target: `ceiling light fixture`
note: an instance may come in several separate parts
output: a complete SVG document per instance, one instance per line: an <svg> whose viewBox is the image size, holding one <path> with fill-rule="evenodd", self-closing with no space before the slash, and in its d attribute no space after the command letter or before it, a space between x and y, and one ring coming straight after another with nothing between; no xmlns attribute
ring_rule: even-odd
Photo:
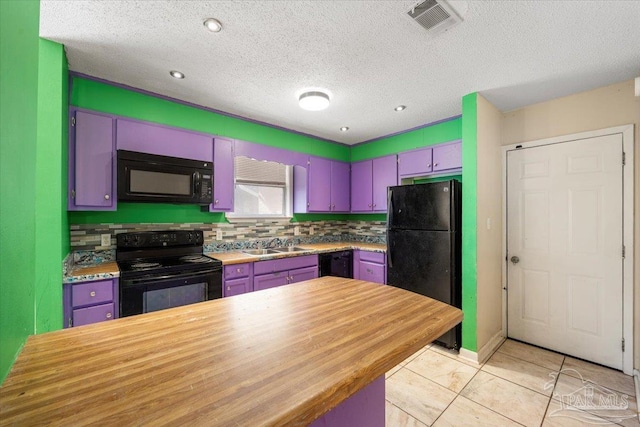
<svg viewBox="0 0 640 427"><path fill-rule="evenodd" d="M400 105L394 108L394 110L398 112L401 111L405 110L407 107L404 105Z"/></svg>
<svg viewBox="0 0 640 427"><path fill-rule="evenodd" d="M169 74L173 77L177 79L184 79L185 77L185 76L182 72L174 70L170 71Z"/></svg>
<svg viewBox="0 0 640 427"><path fill-rule="evenodd" d="M299 96L299 103L300 107L306 110L311 111L318 111L326 109L330 105L330 100L329 95L323 92L319 91L310 91L304 93Z"/></svg>
<svg viewBox="0 0 640 427"><path fill-rule="evenodd" d="M348 127L344 126L346 127L342 127L341 126L340 131L345 132L349 130L349 127Z"/></svg>
<svg viewBox="0 0 640 427"><path fill-rule="evenodd" d="M209 31L214 32L220 32L222 29L222 25L219 20L218 20L214 18L209 18L204 21L204 25Z"/></svg>

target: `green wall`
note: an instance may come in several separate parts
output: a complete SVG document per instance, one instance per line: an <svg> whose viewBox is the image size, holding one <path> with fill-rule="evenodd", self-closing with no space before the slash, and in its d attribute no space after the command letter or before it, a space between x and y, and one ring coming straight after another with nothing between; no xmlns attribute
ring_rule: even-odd
<svg viewBox="0 0 640 427"><path fill-rule="evenodd" d="M0 210L0 380L4 379L27 337L35 332L35 314L34 299L36 292L35 284L36 202L33 196L36 192L36 176L35 172L37 136L36 132L38 71L38 51L39 1L9 1L0 1Z"/></svg>
<svg viewBox="0 0 640 427"><path fill-rule="evenodd" d="M35 332L40 333L62 328L62 261L69 252L70 248L66 207L68 127L68 70L63 45L40 38L39 49L37 135L35 170L36 177L35 200L35 259L38 267L35 273L35 301L36 319Z"/></svg>
<svg viewBox="0 0 640 427"><path fill-rule="evenodd" d="M473 352L477 352L477 325L476 321L477 299L477 188L477 94L473 93L463 97L462 102L463 119L462 134L462 176L463 180L462 203L462 308L464 315L462 326L462 347Z"/></svg>

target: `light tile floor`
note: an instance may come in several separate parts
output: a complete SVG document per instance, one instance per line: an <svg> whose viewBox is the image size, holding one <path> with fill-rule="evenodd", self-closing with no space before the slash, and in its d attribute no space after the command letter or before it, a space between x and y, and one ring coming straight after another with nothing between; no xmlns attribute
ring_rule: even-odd
<svg viewBox="0 0 640 427"><path fill-rule="evenodd" d="M515 341L507 339L485 364L478 364L459 357L457 353L435 345L429 345L407 359L386 374L386 427L465 426L524 426L551 427L605 425L640 426L633 378L617 371Z"/></svg>

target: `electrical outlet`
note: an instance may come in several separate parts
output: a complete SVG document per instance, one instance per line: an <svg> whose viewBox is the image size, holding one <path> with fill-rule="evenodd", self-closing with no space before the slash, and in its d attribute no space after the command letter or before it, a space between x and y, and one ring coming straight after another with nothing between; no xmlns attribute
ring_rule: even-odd
<svg viewBox="0 0 640 427"><path fill-rule="evenodd" d="M216 232L216 240L220 241L221 240L223 239L222 231L221 229L217 229Z"/></svg>
<svg viewBox="0 0 640 427"><path fill-rule="evenodd" d="M314 235L314 233L315 231L313 226L310 226L309 229L309 235Z"/></svg>
<svg viewBox="0 0 640 427"><path fill-rule="evenodd" d="M300 226L295 226L294 229L294 235L296 236L300 235Z"/></svg>
<svg viewBox="0 0 640 427"><path fill-rule="evenodd" d="M111 246L111 235L109 234L101 234L101 246L106 247Z"/></svg>

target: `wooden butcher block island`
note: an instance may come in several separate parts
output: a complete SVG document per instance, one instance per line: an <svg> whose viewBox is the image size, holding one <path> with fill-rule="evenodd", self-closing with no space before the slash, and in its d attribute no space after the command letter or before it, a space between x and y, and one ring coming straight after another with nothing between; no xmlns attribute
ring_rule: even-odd
<svg viewBox="0 0 640 427"><path fill-rule="evenodd" d="M324 277L277 288L29 337L0 391L0 425L54 424L59 425L119 425L301 426L384 425L384 373L461 321L463 312L446 304L394 287L350 279Z"/></svg>

